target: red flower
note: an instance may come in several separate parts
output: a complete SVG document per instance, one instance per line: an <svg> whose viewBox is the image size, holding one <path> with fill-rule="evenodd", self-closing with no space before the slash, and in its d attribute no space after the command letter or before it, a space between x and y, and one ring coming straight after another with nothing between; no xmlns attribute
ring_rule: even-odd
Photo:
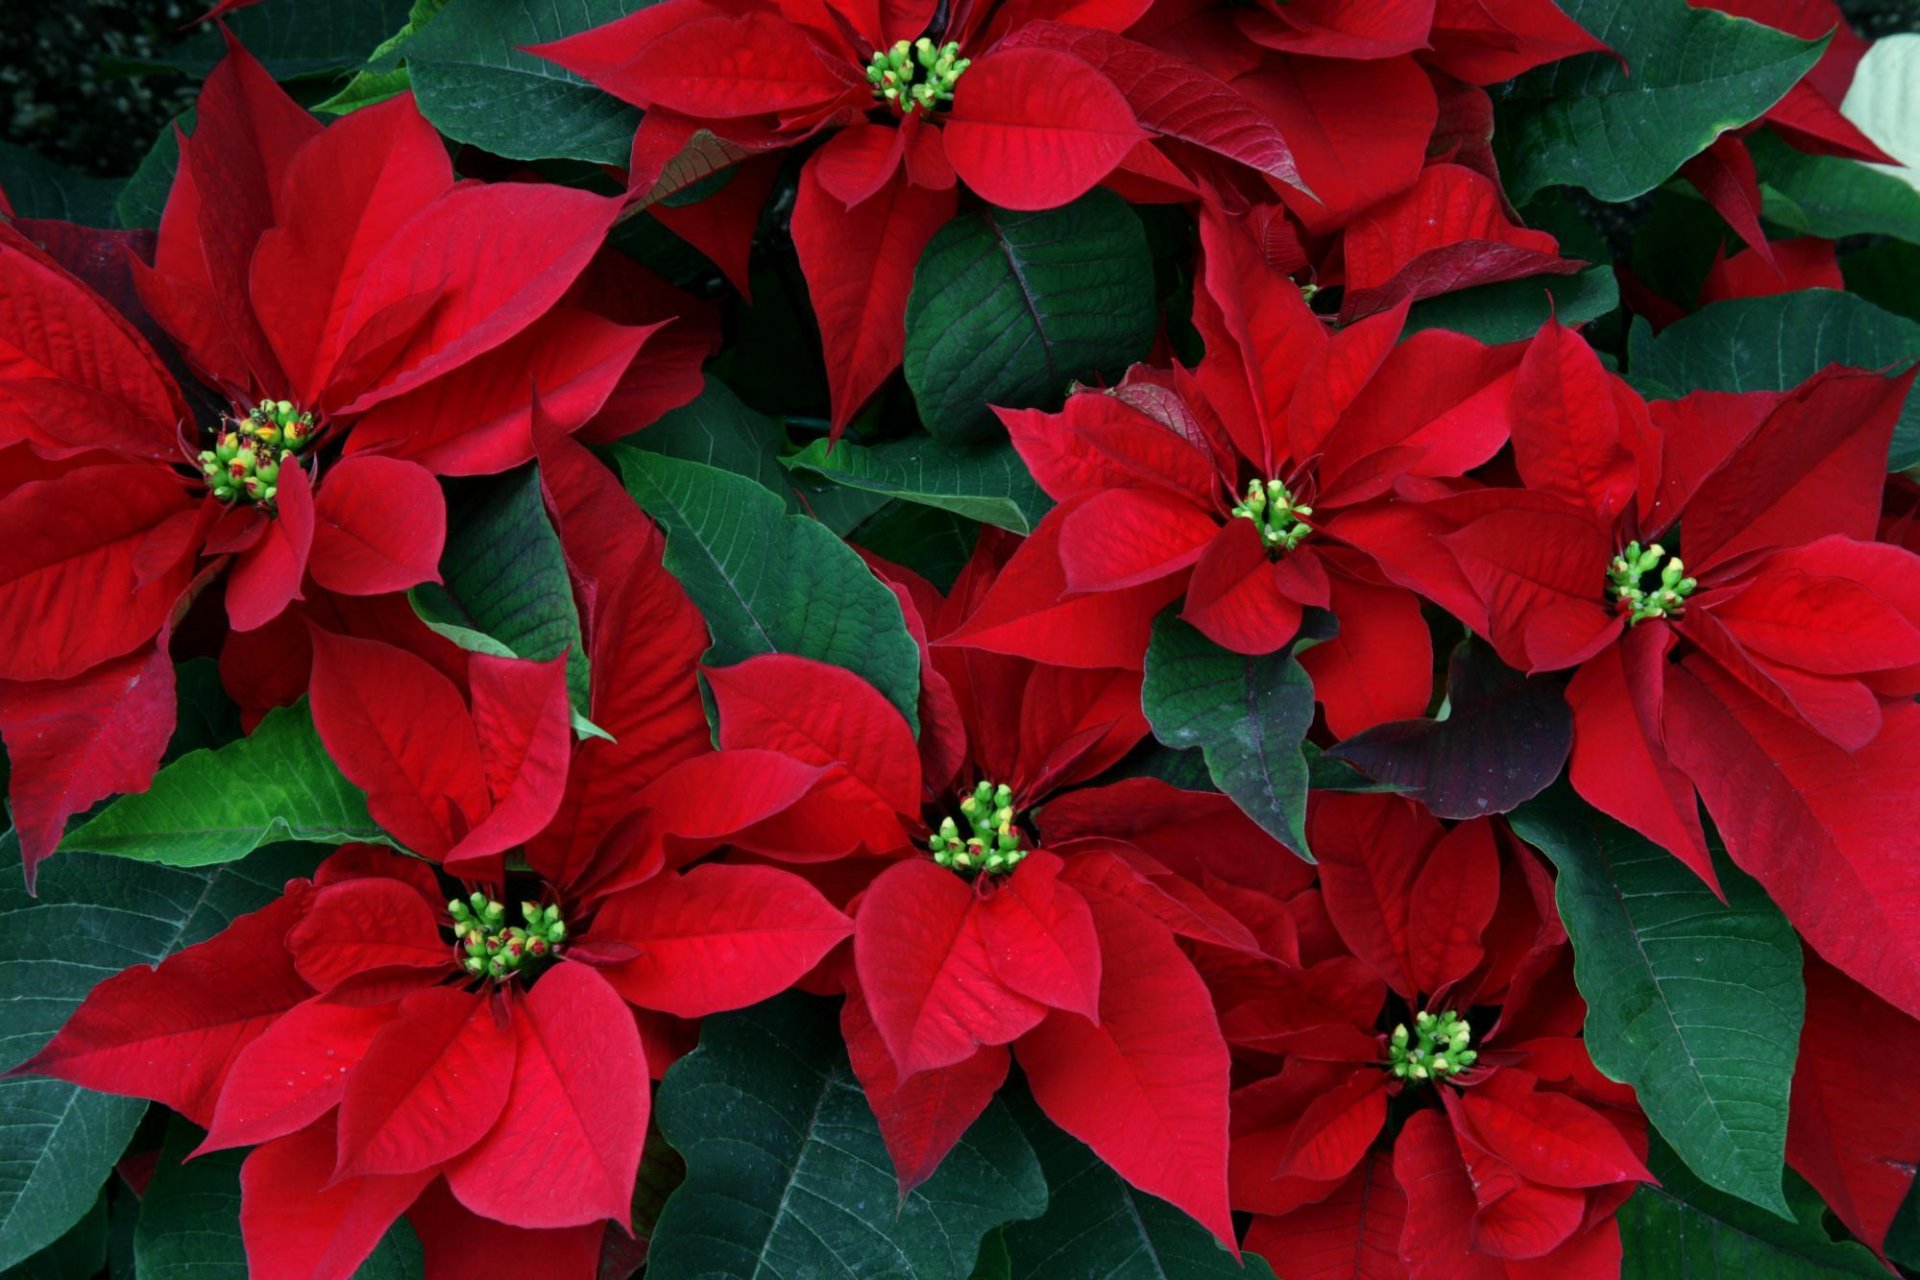
<svg viewBox="0 0 1920 1280"><path fill-rule="evenodd" d="M1298 934L1296 953L1208 972L1230 1039L1249 1066L1280 1062L1234 1092L1232 1182L1235 1207L1255 1213L1247 1247L1289 1262L1288 1275L1400 1277L1606 1277L1619 1274L1620 1242L1612 1215L1647 1173L1645 1124L1628 1089L1600 1077L1576 1036L1585 1010L1572 988L1569 951L1543 866L1485 819L1446 829L1410 801L1385 796L1319 795L1308 816L1314 846L1321 856L1319 891L1299 890L1281 906Z"/></svg>
<svg viewBox="0 0 1920 1280"><path fill-rule="evenodd" d="M1920 1012L1920 951L1906 944L1920 909L1900 832L1919 817L1915 745L1920 730L1920 559L1876 540L1887 447L1911 378L1829 368L1789 393L1701 394L1648 406L1570 331L1551 323L1530 345L1510 391L1514 461L1526 488L1475 490L1416 506L1376 509L1370 529L1355 532L1396 578L1422 591L1492 642L1509 665L1530 672L1577 668L1568 692L1576 726L1570 777L1585 799L1672 851L1710 883L1714 880L1694 797L1703 799L1736 863L1762 882L1807 939L1832 963L1902 1009Z"/></svg>
<svg viewBox="0 0 1920 1280"><path fill-rule="evenodd" d="M953 5L931 36L932 5L885 10L832 2L805 6L674 0L535 50L646 111L634 144L630 182L636 191L657 193L723 165L837 131L804 165L792 232L825 342L836 432L901 361L906 303L919 253L956 208L956 181L1003 209L1034 210L1066 205L1103 181L1138 182L1182 198L1214 197L1236 167L1286 183L1299 182L1282 132L1230 86L1178 56L1119 35L1147 6L1138 3L1064 10L1020 3ZM712 201L728 230L666 215L722 264L742 260L765 189L742 173L731 184L754 193L738 208L727 191Z"/></svg>
<svg viewBox="0 0 1920 1280"><path fill-rule="evenodd" d="M684 593L660 565L661 537L585 450L542 421L543 477L593 622L596 719L619 739L572 742L563 659L542 663L472 656L465 690L425 661L391 646L314 631L312 698L322 739L385 829L463 881L450 903L429 864L360 845L344 849L279 900L151 970L136 967L100 985L27 1070L164 1102L210 1130L203 1151L255 1144L242 1170L242 1227L255 1276L348 1277L403 1211L414 1220L436 1269L469 1257L476 1237L516 1250L540 1242L541 1275L592 1277L606 1220L626 1223L649 1112L649 1083L688 1039L681 1020L759 1002L792 985L852 931L852 923L799 875L767 866L666 864L664 844L640 838L656 799L706 790L727 753L708 753L695 671L706 634ZM726 799L740 806L790 805L820 771L755 757L758 784ZM505 872L502 853L523 846L538 878ZM708 804L709 831L724 839L726 804Z"/></svg>
<svg viewBox="0 0 1920 1280"><path fill-rule="evenodd" d="M1188 946L1258 952L1259 942L1203 886L1211 857L1290 863L1289 856L1222 797L1140 780L1061 794L1109 767L1145 735L1137 672L1051 667L985 653L935 647L924 669L918 746L902 714L851 672L797 658L771 655L707 673L718 713L720 745L752 768L751 756L792 759L820 772L812 793L774 818L730 838L742 853L813 865L809 874L844 899L855 922L852 955L830 968L847 991L842 1030L904 1187L921 1182L984 1108L1016 1056L1041 1108L1137 1187L1172 1201L1231 1243L1225 1184L1228 1053ZM990 533L947 600L903 569L875 566L896 588L913 630L938 638L975 608L1011 541Z"/></svg>
<svg viewBox="0 0 1920 1280"><path fill-rule="evenodd" d="M1341 625L1338 638L1303 655L1336 735L1424 712L1431 690L1432 651L1416 598L1389 581L1343 531L1403 478L1455 477L1493 456L1507 437L1505 398L1518 352L1436 330L1399 341L1406 304L1330 334L1290 281L1264 268L1242 236L1204 222L1206 292L1197 296L1195 317L1208 353L1196 372L1136 369L1114 391L1076 393L1061 413L1001 411L1015 444L1040 484L1058 501L968 621L943 641L1069 665L1140 666L1153 614L1185 592L1184 617L1217 643L1242 654L1272 653L1295 637L1305 607L1331 608Z"/></svg>
<svg viewBox="0 0 1920 1280"><path fill-rule="evenodd" d="M440 140L405 95L322 128L234 43L205 85L149 268L124 240L54 224L22 224L55 252L45 252L15 227L0 227L0 276L13 303L0 317L5 343L27 355L0 373L0 599L0 724L16 762L11 788L29 868L53 849L66 817L109 793L144 788L173 726L164 630L192 593L226 564L226 611L235 630L257 630L308 589L359 597L393 592L435 577L446 521L434 475L501 470L530 458L528 390L536 382L567 426L588 421L620 386L631 407L658 411L694 393L706 340L672 344L677 374L622 381L635 353L662 320L659 289L615 313L648 323L619 324L567 301L617 210L618 201L545 185L456 183ZM141 330L156 319L227 408L217 427L194 424L200 389L182 390ZM101 724L85 707L116 704L118 720Z"/></svg>

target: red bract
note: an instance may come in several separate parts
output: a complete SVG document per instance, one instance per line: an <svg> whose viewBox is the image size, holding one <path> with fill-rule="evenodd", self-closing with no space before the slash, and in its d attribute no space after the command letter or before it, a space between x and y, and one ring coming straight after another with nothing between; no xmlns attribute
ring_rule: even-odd
<svg viewBox="0 0 1920 1280"><path fill-rule="evenodd" d="M789 987L851 933L853 923L799 875L765 865L686 865L690 844L668 865L654 806L711 785L717 764L754 771L755 784L704 811L709 846L765 812L795 803L821 773L779 755L708 752L694 671L706 636L684 593L660 565L661 538L599 464L540 416L543 479L590 623L599 725L620 738L572 743L562 658L539 664L474 655L461 685L426 661L390 646L314 630L311 696L323 740L385 829L465 881L450 904L428 864L363 846L347 847L276 902L154 969L135 968L101 985L27 1070L165 1102L210 1130L204 1150L256 1144L242 1169L242 1226L254 1275L348 1277L402 1212L411 1215L436 1268L470 1258L474 1234L520 1249L538 1231L542 1275L593 1276L606 1219L626 1224L649 1111L649 1070L662 1071L684 1036L677 1020L757 1003ZM502 854L523 847L540 880L505 873Z"/></svg>
<svg viewBox="0 0 1920 1280"><path fill-rule="evenodd" d="M1507 439L1506 400L1519 350L1489 347L1457 334L1429 330L1399 341L1406 305L1331 333L1289 280L1265 268L1242 236L1205 222L1205 284L1194 314L1208 351L1196 372L1134 369L1120 388L1072 395L1061 413L1001 411L1017 448L1042 487L1058 501L965 623L942 641L1070 665L1141 665L1153 614L1184 592L1182 616L1217 643L1246 655L1273 652L1295 637L1305 607L1331 608L1341 633L1303 655L1336 735L1425 712L1431 689L1432 651L1416 598L1388 580L1343 531L1402 480L1457 476L1490 458Z"/></svg>
<svg viewBox="0 0 1920 1280"><path fill-rule="evenodd" d="M1788 393L1706 394L1647 405L1572 332L1553 323L1531 343L1510 393L1515 465L1527 488L1482 490L1377 512L1363 540L1398 579L1417 587L1494 644L1508 664L1527 672L1577 668L1568 692L1576 724L1570 778L1585 799L1674 852L1711 884L1713 876L1694 796L1704 800L1737 864L1760 880L1821 955L1897 1006L1920 1011L1920 952L1908 945L1920 907L1899 832L1919 815L1913 746L1920 727L1911 695L1920 689L1920 562L1908 551L1876 541L1888 442L1911 380L1831 367Z"/></svg>
<svg viewBox="0 0 1920 1280"><path fill-rule="evenodd" d="M1577 1037L1585 1008L1572 990L1569 948L1554 911L1545 868L1485 819L1446 829L1409 801L1392 797L1321 795L1309 811L1309 833L1321 860L1318 894L1300 890L1278 907L1304 923L1298 954L1207 970L1231 1041L1248 1063L1268 1070L1235 1091L1232 1184L1235 1207L1256 1214L1246 1243L1301 1277L1583 1277L1597 1280L1618 1274L1621 1244L1612 1216L1645 1172L1646 1131L1630 1090L1600 1077ZM1388 1142L1381 1141L1390 1105L1404 1120Z"/></svg>
<svg viewBox="0 0 1920 1280"><path fill-rule="evenodd" d="M1186 792L1146 779L1060 794L1106 769L1145 735L1137 672L1050 667L983 652L935 647L925 668L919 744L898 710L852 673L797 658L774 655L707 672L719 717L719 743L749 767L753 756L793 759L820 774L810 796L731 842L762 857L812 863L854 857L811 874L849 896L855 928L851 960L836 969L848 993L842 1027L904 1187L923 1181L989 1101L1016 1055L1041 1108L1137 1187L1173 1201L1231 1243L1225 1193L1227 1051L1188 947L1259 951L1253 933L1203 887L1212 857L1277 864L1291 857L1219 795ZM907 572L882 564L916 632L939 638L973 611L1012 541L990 533L947 600Z"/></svg>
<svg viewBox="0 0 1920 1280"><path fill-rule="evenodd" d="M404 95L322 129L236 44L206 82L149 268L123 239L43 223L39 234L75 271L13 227L0 227L1 337L18 354L0 376L0 605L0 727L16 760L12 791L29 869L56 845L65 818L112 791L144 788L172 729L173 702L164 677L130 683L134 672L165 667L164 627L224 564L227 614L236 631L261 628L309 590L368 597L434 579L446 523L434 474L500 470L530 457L528 390L537 382L570 427L597 413L657 324L618 324L563 301L611 223L618 202L547 185L456 183L439 138ZM203 436L190 401L137 326L156 319L232 412ZM657 411L694 388L657 376L638 391ZM91 722L59 707L114 701L118 720ZM676 347L678 365L697 367L703 342Z"/></svg>
<svg viewBox="0 0 1920 1280"><path fill-rule="evenodd" d="M1299 181L1282 132L1235 89L1179 56L1119 35L1147 9L1144 3L1077 7L986 3L953 5L936 31L932 4L883 9L823 1L800 5L674 0L610 24L534 50L647 110L634 144L630 181L636 192L662 192L703 171L837 131L804 165L792 230L825 343L836 433L900 362L912 268L932 235L956 210L956 181L1003 209L1034 210L1066 205L1103 181L1142 183L1178 198L1217 198L1237 168L1287 184ZM724 265L753 233L755 208L734 209L725 190L714 201L731 229L725 238L667 215Z"/></svg>

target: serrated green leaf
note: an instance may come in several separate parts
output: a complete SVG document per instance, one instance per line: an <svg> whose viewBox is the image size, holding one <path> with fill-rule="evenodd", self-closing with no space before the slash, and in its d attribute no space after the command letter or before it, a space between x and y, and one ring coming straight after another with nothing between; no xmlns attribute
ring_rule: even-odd
<svg viewBox="0 0 1920 1280"><path fill-rule="evenodd" d="M1793 233L1835 238L1857 234L1882 234L1920 244L1920 191L1886 172L1855 161L1801 152L1765 130L1746 142L1761 179L1764 220Z"/></svg>
<svg viewBox="0 0 1920 1280"><path fill-rule="evenodd" d="M938 436L955 444L981 439L997 429L989 405L1010 408L1058 405L1074 380L1113 381L1149 351L1157 320L1151 260L1140 220L1118 196L1098 189L1062 209L1021 214L992 208L958 216L937 232L920 257L906 312L905 374L927 427Z"/></svg>
<svg viewBox="0 0 1920 1280"><path fill-rule="evenodd" d="M561 544L545 510L536 469L528 467L488 481L461 486L450 502L447 537L439 568L443 582L422 584L409 595L423 621L464 649L546 662L566 651L569 698L577 716L588 710L590 672L578 612Z"/></svg>
<svg viewBox="0 0 1920 1280"><path fill-rule="evenodd" d="M867 680L896 706L918 733L919 649L906 627L898 600L849 546L816 520L786 513L779 498L750 479L698 463L617 445L611 449L628 492L667 533L665 563L704 614L714 641L705 661L723 667L762 653L792 654L842 666Z"/></svg>
<svg viewBox="0 0 1920 1280"><path fill-rule="evenodd" d="M830 448L827 440L816 440L786 462L787 467L820 475L845 486L945 510L1026 536L1053 504L1035 482L1009 440L985 441L970 445L950 445L934 439L914 438L867 446L844 440Z"/></svg>
<svg viewBox="0 0 1920 1280"><path fill-rule="evenodd" d="M273 840L331 844L367 842L398 846L369 816L364 794L345 779L325 752L304 700L269 712L252 735L217 749L195 750L161 769L148 792L121 796L65 838L60 849L95 852L135 861L189 867L236 861Z"/></svg>
<svg viewBox="0 0 1920 1280"><path fill-rule="evenodd" d="M241 1194L239 1174L247 1152L232 1149L184 1161L206 1135L177 1115L170 1121L151 1182L142 1200L134 1238L135 1265L140 1280L247 1280L249 1269L239 1221ZM425 1272L421 1244L404 1218L397 1221L354 1274L354 1280L421 1280Z"/></svg>
<svg viewBox="0 0 1920 1280"><path fill-rule="evenodd" d="M973 1271L983 1235L1001 1223L1035 1216L1046 1206L1046 1184L1033 1151L1001 1103L991 1102L930 1179L902 1198L874 1116L845 1056L831 1004L792 993L755 1008L705 1019L699 1048L669 1068L653 1112L666 1138L687 1160L687 1180L668 1200L649 1244L648 1280L778 1280L783 1276L817 1280L965 1280Z"/></svg>
<svg viewBox="0 0 1920 1280"><path fill-rule="evenodd" d="M1302 744L1313 719L1314 698L1311 680L1290 651L1249 658L1219 647L1195 629L1167 612L1156 619L1146 657L1143 708L1156 738L1168 747L1201 749L1214 784L1275 839L1312 861L1303 827L1310 775Z"/></svg>
<svg viewBox="0 0 1920 1280"><path fill-rule="evenodd" d="M115 200L124 182L120 179L99 177L66 169L47 161L28 148L0 141L0 185L18 217L67 221L93 227L116 227Z"/></svg>
<svg viewBox="0 0 1920 1280"><path fill-rule="evenodd" d="M1678 396L1697 389L1724 391L1778 391L1792 388L1832 362L1867 369L1903 369L1920 356L1920 325L1847 293L1821 289L1714 303L1654 334L1643 319L1634 323L1629 339L1629 378L1644 392ZM1899 470L1920 461L1920 396L1910 393L1897 423L1889 455L1889 470Z"/></svg>
<svg viewBox="0 0 1920 1280"><path fill-rule="evenodd" d="M415 97L423 114L447 137L516 160L571 159L606 164L626 165L639 112L556 64L521 50L605 24L645 6L632 0L557 0L551 4L528 4L520 0L454 0L408 42L404 51Z"/></svg>
<svg viewBox="0 0 1920 1280"><path fill-rule="evenodd" d="M1662 1185L1640 1187L1618 1214L1624 1253L1621 1280L1722 1280L1736 1275L1744 1280L1839 1280L1843 1277L1886 1280L1887 1273L1861 1244L1832 1240L1822 1223L1824 1207L1810 1186L1789 1170L1784 1190L1794 1218L1789 1222L1703 1185L1667 1147L1656 1139L1647 1163Z"/></svg>
<svg viewBox="0 0 1920 1280"><path fill-rule="evenodd" d="M152 964L225 928L233 919L276 898L288 878L309 873L317 860L312 850L283 847L241 862L200 870L179 870L78 853L62 853L42 865L36 898L26 894L17 839L9 832L0 836L0 926L11 943L0 959L0 1070L10 1069L39 1050L97 983L133 964ZM88 1211L147 1108L143 1100L97 1094L54 1079L0 1077L0 1269L13 1265L58 1239Z"/></svg>
<svg viewBox="0 0 1920 1280"><path fill-rule="evenodd" d="M1791 926L1758 885L1722 857L1715 857L1724 903L1679 860L1629 829L1588 807L1563 784L1522 806L1509 817L1515 832L1548 855L1557 868L1556 901L1574 948L1576 983L1587 1004L1585 1042L1596 1066L1611 1078L1633 1085L1648 1117L1696 1175L1713 1187L1788 1218L1792 1212L1781 1190L1790 1089L1805 1007L1799 942Z"/></svg>
<svg viewBox="0 0 1920 1280"><path fill-rule="evenodd" d="M1578 185L1605 201L1624 202L1652 190L1726 131L1758 118L1812 67L1826 47L1826 40L1804 41L1771 28L1675 0L1564 0L1561 9L1614 52L1581 55L1542 66L1495 90L1503 106L1495 137L1502 150L1501 172L1511 199L1523 205L1545 186Z"/></svg>
<svg viewBox="0 0 1920 1280"><path fill-rule="evenodd" d="M1029 1098L1014 1094L1009 1103L1039 1158L1050 1191L1046 1212L1036 1220L1011 1225L1004 1230L1013 1280L1053 1280L1070 1275L1075 1280L1274 1280L1274 1271L1257 1255L1246 1253L1238 1263L1204 1227L1164 1201L1133 1189L1083 1145L1048 1122Z"/></svg>
<svg viewBox="0 0 1920 1280"><path fill-rule="evenodd" d="M1436 328L1463 333L1494 345L1529 339L1554 315L1566 326L1584 325L1612 311L1619 303L1618 286L1611 266L1594 266L1571 276L1511 280L1462 290L1416 303L1409 313L1405 334Z"/></svg>

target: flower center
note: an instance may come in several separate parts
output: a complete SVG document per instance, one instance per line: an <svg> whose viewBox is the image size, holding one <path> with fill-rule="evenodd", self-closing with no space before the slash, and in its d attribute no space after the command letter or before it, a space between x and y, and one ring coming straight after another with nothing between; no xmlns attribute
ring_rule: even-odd
<svg viewBox="0 0 1920 1280"><path fill-rule="evenodd" d="M1424 1011L1417 1014L1412 1032L1404 1023L1396 1025L1390 1036L1388 1050L1388 1068L1396 1078L1416 1082L1446 1079L1466 1070L1477 1060L1477 1053L1468 1047L1471 1037L1470 1024L1451 1011L1436 1014Z"/></svg>
<svg viewBox="0 0 1920 1280"><path fill-rule="evenodd" d="M903 114L911 114L916 107L928 112L951 102L955 84L962 73L971 65L969 59L959 58L959 44L951 42L937 48L929 38L922 37L913 42L899 40L889 50L875 52L866 71L874 97L899 107Z"/></svg>
<svg viewBox="0 0 1920 1280"><path fill-rule="evenodd" d="M284 401L261 401L243 418L228 418L212 449L202 451L197 457L212 496L225 503L246 502L272 510L282 467L299 465L295 456L312 441L314 430L313 416Z"/></svg>
<svg viewBox="0 0 1920 1280"><path fill-rule="evenodd" d="M1643 549L1638 541L1633 541L1611 561L1608 571L1608 594L1618 609L1630 613L1630 625L1680 612L1684 602L1697 588L1697 580L1685 575L1685 566L1679 556L1668 556L1661 544L1655 543Z"/></svg>
<svg viewBox="0 0 1920 1280"><path fill-rule="evenodd" d="M1009 786L983 781L960 801L960 810L972 833L963 837L958 823L949 815L929 839L929 847L937 864L965 874L1010 872L1030 852L1022 847L1022 833L1014 824L1013 797Z"/></svg>
<svg viewBox="0 0 1920 1280"><path fill-rule="evenodd" d="M557 905L542 907L530 901L520 904L524 924L507 926L505 906L476 891L467 900L453 899L448 903L462 967L470 974L503 983L524 972L529 978L540 966L555 956L567 939L568 931Z"/></svg>
<svg viewBox="0 0 1920 1280"><path fill-rule="evenodd" d="M1287 485L1277 479L1262 481L1255 479L1248 482L1245 500L1231 509L1232 517L1250 519L1259 531L1264 546L1272 551L1286 552L1292 550L1311 533L1311 527L1301 518L1312 514L1313 507L1295 504Z"/></svg>

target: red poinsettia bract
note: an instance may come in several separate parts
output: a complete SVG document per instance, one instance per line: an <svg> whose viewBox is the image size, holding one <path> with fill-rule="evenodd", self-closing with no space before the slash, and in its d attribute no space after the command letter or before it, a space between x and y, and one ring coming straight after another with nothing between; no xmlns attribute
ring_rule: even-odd
<svg viewBox="0 0 1920 1280"><path fill-rule="evenodd" d="M1440 1280L1444 1277L1605 1279L1619 1274L1622 1245L1612 1216L1646 1173L1646 1127L1630 1089L1601 1077L1577 1036L1585 1008L1572 987L1570 952L1543 864L1487 819L1445 828L1410 801L1388 796L1324 794L1310 807L1309 832L1321 859L1317 886L1286 902L1299 934L1298 957L1209 973L1230 1039L1249 1067L1264 1068L1234 1091L1232 1171L1234 1205L1255 1215L1246 1243L1303 1280L1359 1275L1379 1280Z"/></svg>
<svg viewBox="0 0 1920 1280"><path fill-rule="evenodd" d="M1432 650L1417 598L1388 579L1343 533L1346 522L1389 494L1398 480L1458 476L1496 454L1507 438L1507 393L1520 352L1437 330L1401 339L1406 304L1330 334L1291 281L1266 268L1239 234L1204 222L1206 293L1197 297L1195 317L1208 349L1197 371L1134 369L1118 389L1073 394L1060 414L1001 410L1016 447L1042 487L1058 501L967 621L945 641L1070 665L1141 666L1153 615L1184 594L1181 616L1223 647L1250 655L1276 651L1295 637L1307 606L1333 610L1340 634L1302 655L1336 735L1425 712L1431 691Z"/></svg>
<svg viewBox="0 0 1920 1280"><path fill-rule="evenodd" d="M1904 549L1876 541L1889 439L1911 380L1831 367L1788 393L1704 393L1648 405L1571 331L1552 323L1530 343L1512 390L1513 459L1525 489L1480 489L1376 512L1363 538L1389 570L1489 638L1509 665L1531 672L1571 669L1575 735L1570 777L1583 798L1672 851L1711 884L1714 876L1694 796L1703 800L1736 863L1759 880L1823 957L1902 1009L1920 1013L1920 954L1910 945L1920 906L1901 832L1919 816L1920 560Z"/></svg>
<svg viewBox="0 0 1920 1280"><path fill-rule="evenodd" d="M13 758L12 795L29 868L54 847L65 818L111 792L144 789L174 724L165 631L195 590L226 565L226 612L235 630L261 628L308 588L357 597L392 592L435 577L446 521L434 475L503 470L530 457L529 388L538 383L556 417L577 427L605 404L655 324L620 324L565 301L615 216L619 202L554 186L456 182L440 139L405 95L323 128L235 44L206 82L149 267L119 238L42 223L0 227L0 337L14 354L0 374L0 723ZM158 321L226 412L196 419L206 391L177 383L139 326ZM661 385L667 407L696 387ZM697 343L676 358L695 367L705 348Z"/></svg>

